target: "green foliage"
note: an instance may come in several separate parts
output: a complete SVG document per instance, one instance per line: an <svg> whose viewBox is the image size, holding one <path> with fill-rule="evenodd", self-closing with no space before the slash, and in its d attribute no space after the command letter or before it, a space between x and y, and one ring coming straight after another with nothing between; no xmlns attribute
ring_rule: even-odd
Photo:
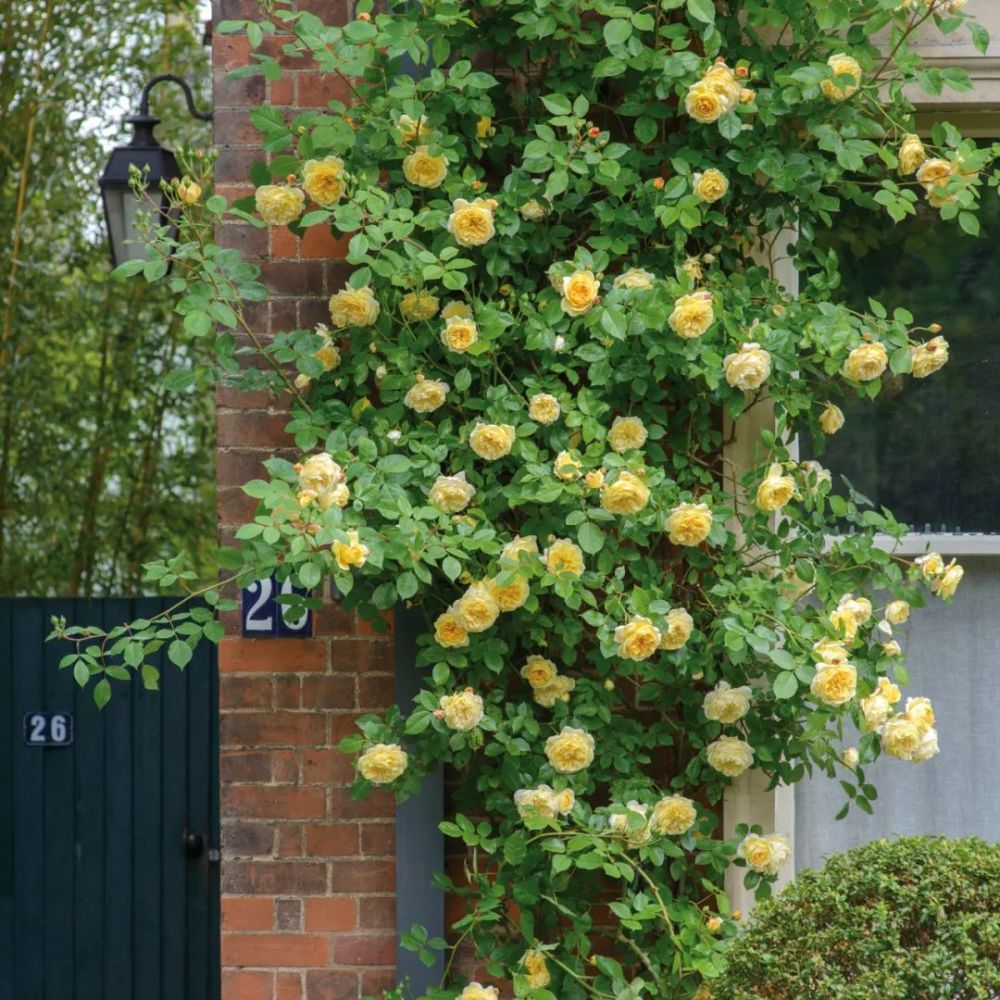
<svg viewBox="0 0 1000 1000"><path fill-rule="evenodd" d="M977 839L951 840L939 837L911 838L875 842L831 857L821 869L804 871L773 900L757 906L746 931L732 941L727 972L712 987L713 996L727 1000L796 1000L808 996L866 1000L877 996L892 1000L939 997L954 1000L978 1000L998 995L1000 984L1000 847Z"/></svg>
<svg viewBox="0 0 1000 1000"><path fill-rule="evenodd" d="M275 457L245 493L259 501L224 560L236 581L276 574L311 591L332 579L346 608L384 627L381 613L404 601L420 608L428 620L416 654L424 684L414 707L361 718L344 751L360 754L352 795L389 784L400 799L446 762L456 773L455 814L443 827L470 858L462 884L436 882L466 901L466 912L451 928L516 994L579 1000L693 996L724 964L724 942L737 933L721 888L729 864L746 866L745 885L765 897L788 850L777 831L718 832L717 807L730 780L752 764L774 782L842 773L849 802L868 812L876 795L862 767L884 751L914 762L937 752L932 712L893 708L906 668L884 646L886 594L919 606L926 586L950 600L962 570L931 561L919 567L875 544L906 531L889 512L792 456L792 439L803 428L820 437L828 400L879 395L881 374L925 375L924 324L905 310L863 312L829 301L840 279L838 258L817 240L835 224L845 201L886 222L926 196L945 224L974 211L993 158L948 126L928 138L923 182L898 172L900 143L914 126L909 86L965 86L962 76L924 68L908 40L929 13L881 1L359 3L355 21L337 27L279 1L257 27L233 21L220 31L246 31L257 70L272 80L282 73L267 36L287 36L281 60L310 59L351 95L299 113L256 108L261 158L251 168L256 195L224 210L214 201L205 211L256 225L318 226L348 239L349 285L330 300L333 328L279 331L267 345L256 339L244 303L261 300L259 272L190 218L175 237L155 232L141 271L146 282L161 281L169 259L184 322L201 336L215 331L216 352L194 375L243 388L288 391L302 465ZM884 713L861 739L857 761L841 765L845 723ZM802 293L782 287L773 271L786 252ZM148 573L162 583L182 576L159 562ZM523 956L541 954L545 974L529 975ZM938 20L942 31L962 28L964 16Z"/></svg>
<svg viewBox="0 0 1000 1000"><path fill-rule="evenodd" d="M167 287L149 289L112 283L97 184L110 144L124 140L123 116L136 108L141 84L165 65L191 79L206 103L207 56L195 32L194 2L170 3L171 21L163 26L164 0L127 0L113 4L84 0L70 4L31 0L0 9L0 43L4 50L0 84L0 440L0 594L81 594L141 592L144 561L182 551L201 575L214 572L213 401L163 377L177 366L190 367L202 349L173 313L174 297ZM167 145L207 141L206 126L193 129L179 94L163 86L153 91L153 110L164 119L158 134Z"/></svg>

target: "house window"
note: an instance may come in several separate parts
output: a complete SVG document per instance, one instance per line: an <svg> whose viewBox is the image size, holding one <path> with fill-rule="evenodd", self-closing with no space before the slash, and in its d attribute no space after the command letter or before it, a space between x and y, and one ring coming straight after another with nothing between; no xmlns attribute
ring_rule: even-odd
<svg viewBox="0 0 1000 1000"><path fill-rule="evenodd" d="M1000 466L1000 244L1000 198L994 190L983 187L983 238L968 237L954 223L942 224L937 212L921 201L916 215L895 226L846 205L831 245L840 256L844 280L834 297L860 310L866 309L869 296L891 311L899 306L912 312L918 325L940 323L950 346L950 360L942 370L923 380L890 375L878 398L839 401L848 421L842 431L828 439L820 461L876 504L886 506L917 535L994 535L963 551L1000 551L1000 514L996 502L997 470ZM807 456L814 450L806 439L800 448Z"/></svg>

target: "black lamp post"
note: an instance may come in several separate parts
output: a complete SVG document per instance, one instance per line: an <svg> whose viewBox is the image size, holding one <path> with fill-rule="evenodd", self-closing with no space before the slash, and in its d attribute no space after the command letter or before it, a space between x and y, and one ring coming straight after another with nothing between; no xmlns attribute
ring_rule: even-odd
<svg viewBox="0 0 1000 1000"><path fill-rule="evenodd" d="M112 260L115 265L134 259L144 259L145 251L141 242L132 242L140 239L136 224L136 215L140 210L157 212L164 222L168 221L165 205L165 197L160 188L160 181L178 176L178 167L174 155L157 142L153 130L160 120L149 112L149 94L154 86L165 81L175 82L183 89L190 116L203 121L212 121L212 113L199 111L195 107L191 88L184 79L173 74L161 74L150 79L143 88L139 112L126 120L135 127L131 143L113 150L99 182L110 241ZM155 209L136 196L130 186L130 169L132 165L142 171L149 167L147 196L154 203Z"/></svg>

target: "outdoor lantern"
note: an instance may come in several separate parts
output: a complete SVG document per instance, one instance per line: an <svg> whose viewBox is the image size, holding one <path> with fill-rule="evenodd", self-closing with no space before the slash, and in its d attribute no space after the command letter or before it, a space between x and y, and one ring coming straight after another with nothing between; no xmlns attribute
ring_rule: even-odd
<svg viewBox="0 0 1000 1000"><path fill-rule="evenodd" d="M150 79L143 88L139 112L126 120L135 128L131 143L113 150L99 182L101 190L113 264L117 265L129 260L145 258L145 251L137 229L137 213L141 211L158 213L164 223L169 222L164 196L160 188L161 180L169 180L179 175L177 162L172 152L161 146L154 136L154 129L160 120L149 112L149 93L154 86L165 81L177 83L183 90L189 112L196 119L207 121L212 119L212 112L200 112L195 108L191 88L184 79L172 74L161 74ZM130 169L133 165L142 172L148 167L148 184L144 199L137 198L130 185Z"/></svg>

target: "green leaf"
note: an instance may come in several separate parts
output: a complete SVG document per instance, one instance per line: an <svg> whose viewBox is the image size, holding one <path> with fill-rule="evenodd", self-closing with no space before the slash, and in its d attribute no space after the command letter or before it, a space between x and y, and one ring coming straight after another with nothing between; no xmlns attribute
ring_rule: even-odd
<svg viewBox="0 0 1000 1000"><path fill-rule="evenodd" d="M396 581L396 589L400 598L407 599L413 597L417 592L419 585L418 581L414 573L408 571L401 574Z"/></svg>
<svg viewBox="0 0 1000 1000"><path fill-rule="evenodd" d="M144 689L154 691L159 690L159 681L160 673L157 667L150 664L143 664L141 668L141 677Z"/></svg>
<svg viewBox="0 0 1000 1000"><path fill-rule="evenodd" d="M695 19L704 23L709 24L714 23L715 17L715 6L713 0L687 0L687 9L689 14Z"/></svg>
<svg viewBox="0 0 1000 1000"><path fill-rule="evenodd" d="M588 521L581 524L578 534L578 541L583 551L589 554L595 554L601 551L604 545L605 537L604 533L601 528L591 522Z"/></svg>
<svg viewBox="0 0 1000 1000"><path fill-rule="evenodd" d="M784 670L793 670L796 665L796 660L787 650L781 649L773 649L768 654L769 658L777 665Z"/></svg>
<svg viewBox="0 0 1000 1000"><path fill-rule="evenodd" d="M622 44L632 35L633 27L630 21L625 19L613 19L606 22L604 26L604 36L606 43L610 46Z"/></svg>
<svg viewBox="0 0 1000 1000"><path fill-rule="evenodd" d="M122 280L128 277L134 276L144 269L145 264L145 260L129 260L117 266L112 273L112 277L117 280Z"/></svg>
<svg viewBox="0 0 1000 1000"><path fill-rule="evenodd" d="M573 111L568 97L559 93L554 93L541 98L543 104L553 115L570 115Z"/></svg>
<svg viewBox="0 0 1000 1000"><path fill-rule="evenodd" d="M78 658L73 670L73 676L76 683L82 688L86 686L90 678L90 672L87 661L82 657Z"/></svg>
<svg viewBox="0 0 1000 1000"><path fill-rule="evenodd" d="M111 688L110 683L105 677L94 686L93 696L94 701L98 709L102 709L111 700Z"/></svg>
<svg viewBox="0 0 1000 1000"><path fill-rule="evenodd" d="M191 648L185 641L178 639L174 639L168 646L167 654L170 661L180 668L184 668L190 662L193 654Z"/></svg>
<svg viewBox="0 0 1000 1000"><path fill-rule="evenodd" d="M964 211L959 213L958 219L961 229L969 235L976 236L980 235L980 224L976 215L971 212Z"/></svg>
<svg viewBox="0 0 1000 1000"><path fill-rule="evenodd" d="M790 699L796 695L798 688L798 680L793 672L789 671L780 674L773 682L772 689L775 696L780 699Z"/></svg>
<svg viewBox="0 0 1000 1000"><path fill-rule="evenodd" d="M441 566L442 570L447 577L453 581L457 580L462 571L461 563L453 557L449 556L443 560Z"/></svg>

